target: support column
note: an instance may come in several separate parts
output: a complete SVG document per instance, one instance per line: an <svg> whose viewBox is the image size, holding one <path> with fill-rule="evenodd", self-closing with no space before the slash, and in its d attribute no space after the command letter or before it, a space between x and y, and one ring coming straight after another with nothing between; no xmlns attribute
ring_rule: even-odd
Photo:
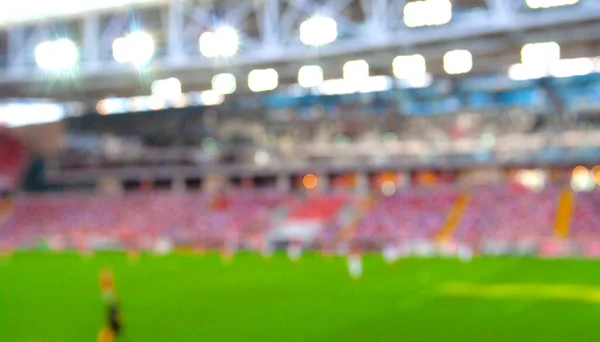
<svg viewBox="0 0 600 342"><path fill-rule="evenodd" d="M20 73L24 71L23 57L26 38L25 35L25 31L24 27L20 26L15 26L10 28L8 32L8 59L7 64L8 70L12 73Z"/></svg>
<svg viewBox="0 0 600 342"><path fill-rule="evenodd" d="M278 191L285 192L289 192L291 189L291 180L289 175L285 174L281 174L277 176L276 187Z"/></svg>
<svg viewBox="0 0 600 342"><path fill-rule="evenodd" d="M266 0L263 4L262 12L262 16L260 24L261 26L262 40L262 44L265 49L272 50L278 49L280 36L279 17L280 7L279 0Z"/></svg>
<svg viewBox="0 0 600 342"><path fill-rule="evenodd" d="M365 172L358 172L356 178L356 191L359 195L364 196L368 195L370 191L369 186L368 174Z"/></svg>
<svg viewBox="0 0 600 342"><path fill-rule="evenodd" d="M177 193L185 193L187 190L186 182L184 177L180 175L176 175L173 177L172 184L172 192Z"/></svg>
<svg viewBox="0 0 600 342"><path fill-rule="evenodd" d="M100 60L99 48L100 26L99 18L97 14L89 14L84 18L83 25L83 55L85 63L85 68L92 71L98 69Z"/></svg>
<svg viewBox="0 0 600 342"><path fill-rule="evenodd" d="M179 0L175 0L170 3L168 10L168 18L166 27L167 35L166 33L167 41L167 54L169 63L175 64L181 63L184 58L183 47L183 34L184 18L185 6L183 2Z"/></svg>

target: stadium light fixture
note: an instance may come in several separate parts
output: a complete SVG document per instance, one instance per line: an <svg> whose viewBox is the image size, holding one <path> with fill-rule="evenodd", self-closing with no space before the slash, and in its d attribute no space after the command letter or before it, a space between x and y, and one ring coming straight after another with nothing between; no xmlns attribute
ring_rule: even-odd
<svg viewBox="0 0 600 342"><path fill-rule="evenodd" d="M271 68L267 69L256 69L251 71L248 76L248 85L251 91L256 92L261 92L274 90L278 85L278 74L276 70Z"/></svg>
<svg viewBox="0 0 600 342"><path fill-rule="evenodd" d="M594 61L590 58L575 58L573 59L563 59L558 61L550 66L549 70L549 74L554 77L567 77L580 76L587 75L593 73L595 69L595 65Z"/></svg>
<svg viewBox="0 0 600 342"><path fill-rule="evenodd" d="M539 43L530 43L523 46L521 50L521 60L523 64L533 66L539 66L541 65L548 66L560 60L560 47L558 43L554 42L543 42Z"/></svg>
<svg viewBox="0 0 600 342"><path fill-rule="evenodd" d="M528 7L532 9L543 9L547 8L556 7L569 6L577 4L580 0L526 0L525 2Z"/></svg>
<svg viewBox="0 0 600 342"><path fill-rule="evenodd" d="M254 160L256 165L261 166L265 166L269 164L270 160L270 154L266 151L261 150L256 152L255 151Z"/></svg>
<svg viewBox="0 0 600 342"><path fill-rule="evenodd" d="M51 71L68 70L73 68L77 63L79 59L79 52L77 47L73 41L66 39L60 39L58 40L42 42L36 48L34 52L36 62L39 67L44 70Z"/></svg>
<svg viewBox="0 0 600 342"><path fill-rule="evenodd" d="M393 68L393 72L398 81L399 85L404 88L421 88L429 86L432 81L432 76L426 72L426 62L424 57L419 54L414 54L415 55L398 56L394 59L392 64Z"/></svg>
<svg viewBox="0 0 600 342"><path fill-rule="evenodd" d="M203 105L208 106L221 105L224 101L224 96L215 92L212 90L206 90L208 91L204 91L200 92L200 101Z"/></svg>
<svg viewBox="0 0 600 342"><path fill-rule="evenodd" d="M420 76L426 73L426 64L425 59L422 55L418 54L413 54L415 55L398 56L394 59L392 64L393 68L393 72L396 77L400 79L408 79L412 78L416 76Z"/></svg>
<svg viewBox="0 0 600 342"><path fill-rule="evenodd" d="M182 86L180 81L176 78L167 78L169 79L158 80L153 82L151 87L152 95L164 100L173 100L178 98L182 93Z"/></svg>
<svg viewBox="0 0 600 342"><path fill-rule="evenodd" d="M371 76L367 78L363 81L359 83L358 90L363 93L367 93L387 91L391 89L393 84L392 80L390 76L382 75L376 76Z"/></svg>
<svg viewBox="0 0 600 342"><path fill-rule="evenodd" d="M352 60L354 61L349 61L344 64L343 69L343 77L346 81L354 83L358 83L369 77L369 64L364 60Z"/></svg>
<svg viewBox="0 0 600 342"><path fill-rule="evenodd" d="M304 88L311 88L320 86L323 82L324 77L323 74L323 70L320 66L316 65L308 65L300 68L298 75L298 83Z"/></svg>
<svg viewBox="0 0 600 342"><path fill-rule="evenodd" d="M225 95L234 93L237 88L237 83L236 78L233 74L227 73L218 74L213 77L211 82L213 91L219 94Z"/></svg>
<svg viewBox="0 0 600 342"><path fill-rule="evenodd" d="M120 63L131 63L137 66L141 66L149 62L154 55L155 51L155 43L153 38L149 33L139 31L138 32L134 32L124 37L117 38L113 43L112 47L113 49L113 56L116 61Z"/></svg>
<svg viewBox="0 0 600 342"><path fill-rule="evenodd" d="M355 83L349 82L345 79L333 79L325 80L318 88L319 93L326 95L336 95L349 94L357 92L358 87Z"/></svg>
<svg viewBox="0 0 600 342"><path fill-rule="evenodd" d="M471 71L473 66L472 54L466 50L453 50L448 52L444 55L443 60L444 71L449 74L453 75L458 74L463 74L467 73Z"/></svg>
<svg viewBox="0 0 600 342"><path fill-rule="evenodd" d="M548 70L546 66L542 65L527 65L519 63L511 65L508 69L508 77L512 80L518 81L527 80L538 79L547 76Z"/></svg>
<svg viewBox="0 0 600 342"><path fill-rule="evenodd" d="M333 18L321 16L314 16L301 23L299 30L300 32L300 39L303 44L314 46L322 46L331 43L337 39L338 32L337 29L337 23Z"/></svg>
<svg viewBox="0 0 600 342"><path fill-rule="evenodd" d="M237 32L234 28L227 26L223 26L213 31L204 32L199 39L199 48L202 55L208 58L223 57L232 57L237 53L239 46L239 36Z"/></svg>
<svg viewBox="0 0 600 342"><path fill-rule="evenodd" d="M317 187L318 183L318 177L314 174L306 174L302 179L302 183L305 188L311 190L309 189L314 189Z"/></svg>
<svg viewBox="0 0 600 342"><path fill-rule="evenodd" d="M405 6L403 12L403 16L405 25L411 28L426 26L437 26L447 24L452 18L452 5L450 0L423 0L421 1L408 2Z"/></svg>

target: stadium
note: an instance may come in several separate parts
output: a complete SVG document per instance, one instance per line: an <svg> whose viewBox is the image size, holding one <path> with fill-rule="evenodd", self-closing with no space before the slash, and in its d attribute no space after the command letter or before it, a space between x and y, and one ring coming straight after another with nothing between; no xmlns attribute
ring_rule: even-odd
<svg viewBox="0 0 600 342"><path fill-rule="evenodd" d="M600 0L207 0L21 0L0 10L0 342L166 341L537 341L594 340L600 308Z"/></svg>

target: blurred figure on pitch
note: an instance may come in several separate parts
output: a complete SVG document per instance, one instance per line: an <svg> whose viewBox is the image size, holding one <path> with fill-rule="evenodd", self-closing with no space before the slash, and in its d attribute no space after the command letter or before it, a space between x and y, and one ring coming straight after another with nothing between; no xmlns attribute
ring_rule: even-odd
<svg viewBox="0 0 600 342"><path fill-rule="evenodd" d="M297 261L300 259L302 252L303 245L302 241L298 240L293 240L288 243L288 247L287 250L288 256L291 261Z"/></svg>
<svg viewBox="0 0 600 342"><path fill-rule="evenodd" d="M109 304L116 300L115 285L113 273L111 269L105 267L100 273L100 287L103 299Z"/></svg>
<svg viewBox="0 0 600 342"><path fill-rule="evenodd" d="M236 239L230 238L226 238L226 239L223 244L221 251L221 257L224 262L228 263L232 261L237 250L238 244Z"/></svg>
<svg viewBox="0 0 600 342"><path fill-rule="evenodd" d="M348 256L348 271L351 278L356 279L360 278L363 273L363 269L362 254L360 248L352 248Z"/></svg>
<svg viewBox="0 0 600 342"><path fill-rule="evenodd" d="M120 310L115 290L115 284L113 271L107 268L101 271L100 278L100 286L103 298L107 305L107 325L100 333L98 337L98 342L112 342L122 334L122 326L120 318Z"/></svg>

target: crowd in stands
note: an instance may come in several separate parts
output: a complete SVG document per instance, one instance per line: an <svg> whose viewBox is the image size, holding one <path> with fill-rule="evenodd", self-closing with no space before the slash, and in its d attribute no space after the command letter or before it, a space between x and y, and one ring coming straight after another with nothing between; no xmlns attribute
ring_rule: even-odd
<svg viewBox="0 0 600 342"><path fill-rule="evenodd" d="M533 240L551 237L554 233L554 224L559 194L558 188L548 187L539 193L516 187L496 186L478 188L472 192L470 202L455 232L455 236L458 240L472 242L488 239L500 241L515 242L526 240Z"/></svg>
<svg viewBox="0 0 600 342"><path fill-rule="evenodd" d="M271 210L286 200L287 196L277 192L248 193L238 192L217 196L213 198L199 194L148 193L143 192L122 196L80 195L49 195L21 198L0 231L0 241L7 245L33 247L41 241L61 246L65 245L79 249L111 247L117 246L130 248L151 249L158 239L167 238L178 246L189 246L199 248L221 246L225 240L248 239L260 234L268 228Z"/></svg>
<svg viewBox="0 0 600 342"><path fill-rule="evenodd" d="M403 191L393 196L381 198L359 224L353 235L353 239L369 244L380 246L392 242L422 239L433 239L439 231L458 196L458 192L452 189L436 190L423 189Z"/></svg>
<svg viewBox="0 0 600 342"><path fill-rule="evenodd" d="M577 193L574 200L573 212L571 217L570 230L570 234L573 238L581 240L600 240L600 194L596 192L591 192L587 193Z"/></svg>
<svg viewBox="0 0 600 342"><path fill-rule="evenodd" d="M150 249L159 240L165 238L177 246L199 248L217 248L231 241L252 247L274 226L274 212L283 212L288 220L318 220L324 224L316 242L330 245L342 242L357 242L369 248L381 248L393 242L435 240L462 193L468 193L469 201L452 231L454 240L474 245L487 240L510 242L539 241L553 238L557 210L560 196L560 189L552 186L537 192L506 186L487 186L461 190L451 186L401 189L392 196L380 196L367 206L361 201L353 201L347 196L324 196L308 197L274 191L238 190L211 196L199 193L139 192L119 196L72 194L60 194L29 196L16 199L15 207L0 230L0 247L32 247L45 242L51 247L67 247L79 249L121 247L137 249ZM577 239L598 237L600 195L591 194L576 194L571 225L571 236Z"/></svg>

